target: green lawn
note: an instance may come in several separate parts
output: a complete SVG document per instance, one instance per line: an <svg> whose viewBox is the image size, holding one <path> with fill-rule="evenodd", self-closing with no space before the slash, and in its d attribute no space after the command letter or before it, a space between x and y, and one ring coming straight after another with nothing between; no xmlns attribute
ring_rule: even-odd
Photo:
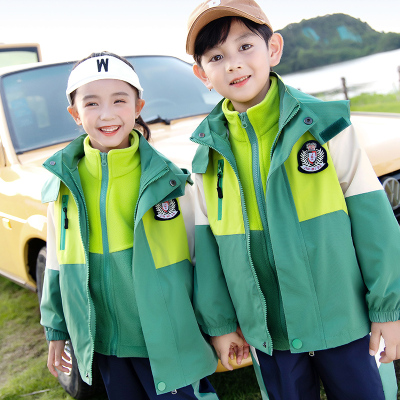
<svg viewBox="0 0 400 400"><path fill-rule="evenodd" d="M371 94L365 93L350 99L350 105L351 111L377 112L396 113L400 113L400 92L383 95L384 94Z"/></svg>

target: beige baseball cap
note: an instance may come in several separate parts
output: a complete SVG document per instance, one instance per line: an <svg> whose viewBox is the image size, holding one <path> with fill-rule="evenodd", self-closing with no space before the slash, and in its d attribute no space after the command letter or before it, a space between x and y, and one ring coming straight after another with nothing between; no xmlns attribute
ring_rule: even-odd
<svg viewBox="0 0 400 400"><path fill-rule="evenodd" d="M213 0L209 1L205 1L198 6L191 14L188 21L188 32L186 44L186 52L190 55L194 54L195 41L197 36L201 29L211 22L217 19L228 16L243 17L261 25L267 25L272 29L271 25L267 17L258 4L252 0Z"/></svg>

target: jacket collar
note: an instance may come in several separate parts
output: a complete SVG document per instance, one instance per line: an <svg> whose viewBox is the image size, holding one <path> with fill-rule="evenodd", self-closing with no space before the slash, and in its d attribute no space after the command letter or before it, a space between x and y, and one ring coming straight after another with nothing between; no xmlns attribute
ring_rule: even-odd
<svg viewBox="0 0 400 400"><path fill-rule="evenodd" d="M139 136L139 147L141 162L141 172L140 191L144 192L149 185L164 176L164 182L159 184L155 188L156 194L144 196L151 201L156 201L153 205L160 201L173 198L178 197L183 195L186 182L192 183L189 171L179 168L151 146L141 134L137 132ZM60 184L60 180L64 182L70 190L77 192L82 191L78 169L79 160L84 156L84 147L83 142L88 135L84 134L75 139L63 149L56 153L44 162L43 166L53 174L53 175L44 186L42 190L42 203L53 201L57 200ZM173 180L174 185L170 185Z"/></svg>
<svg viewBox="0 0 400 400"><path fill-rule="evenodd" d="M305 132L309 131L321 145L325 143L351 124L349 106L348 101L341 101L325 102L284 84L281 78L274 71L270 74L277 77L280 100L279 130L273 147L278 146L282 152L274 164L281 164L288 156L293 146ZM219 152L234 165L234 158L229 144L226 118L222 110L223 98L211 112L200 124L191 137L192 141L204 145L198 147L193 161L192 172L205 173L208 163L208 153L210 148L214 149ZM279 135L284 128L288 130L286 135Z"/></svg>

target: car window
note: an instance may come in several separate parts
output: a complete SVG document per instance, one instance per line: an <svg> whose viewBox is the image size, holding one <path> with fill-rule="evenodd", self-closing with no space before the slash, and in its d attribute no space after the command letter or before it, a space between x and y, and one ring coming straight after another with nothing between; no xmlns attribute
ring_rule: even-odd
<svg viewBox="0 0 400 400"><path fill-rule="evenodd" d="M214 91L210 92L199 79L194 76L191 65L176 58L164 56L144 56L140 57L127 57L134 67L140 79L141 84L144 90L143 97L146 101L145 107L142 112L142 116L145 121L150 121L158 117L162 119L170 120L190 116L209 113L221 97Z"/></svg>
<svg viewBox="0 0 400 400"><path fill-rule="evenodd" d="M12 141L17 154L39 148L72 140L83 132L82 128L77 126L67 111L68 103L65 94L68 77L74 63L65 63L39 67L7 74L1 77L0 90ZM168 121L180 118L209 113L220 99L218 93L208 91L204 85L194 76L191 65L176 58L165 56L138 56L136 57L127 57L134 66L140 78L141 84L144 89L143 97L146 103L142 113L143 119L147 122L162 120Z"/></svg>
<svg viewBox="0 0 400 400"><path fill-rule="evenodd" d="M0 68L3 67L20 64L34 63L40 61L41 61L40 48L38 44L26 45L21 44L9 45L0 44Z"/></svg>

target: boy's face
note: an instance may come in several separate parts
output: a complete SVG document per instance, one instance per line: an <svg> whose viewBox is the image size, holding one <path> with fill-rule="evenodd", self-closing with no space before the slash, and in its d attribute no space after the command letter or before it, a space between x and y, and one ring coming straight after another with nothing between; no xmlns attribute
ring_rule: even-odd
<svg viewBox="0 0 400 400"><path fill-rule="evenodd" d="M135 125L135 120L139 115L144 105L144 100L137 98L136 90L126 82L114 79L104 79L91 82L80 87L77 90L73 106L68 107L68 110L78 125L82 125L85 131L90 136L90 142L92 147L106 153L113 149L118 149L130 147L129 135Z"/></svg>
<svg viewBox="0 0 400 400"><path fill-rule="evenodd" d="M231 101L236 111L244 112L249 108L261 102L265 97L269 89L270 83L269 77L270 67L277 65L281 58L283 43L282 37L278 34L273 34L268 47L263 38L247 28L243 23L233 20L228 36L225 42L214 47L203 54L201 58L201 66L197 65L193 67L195 75L210 89L214 88L218 93Z"/></svg>

